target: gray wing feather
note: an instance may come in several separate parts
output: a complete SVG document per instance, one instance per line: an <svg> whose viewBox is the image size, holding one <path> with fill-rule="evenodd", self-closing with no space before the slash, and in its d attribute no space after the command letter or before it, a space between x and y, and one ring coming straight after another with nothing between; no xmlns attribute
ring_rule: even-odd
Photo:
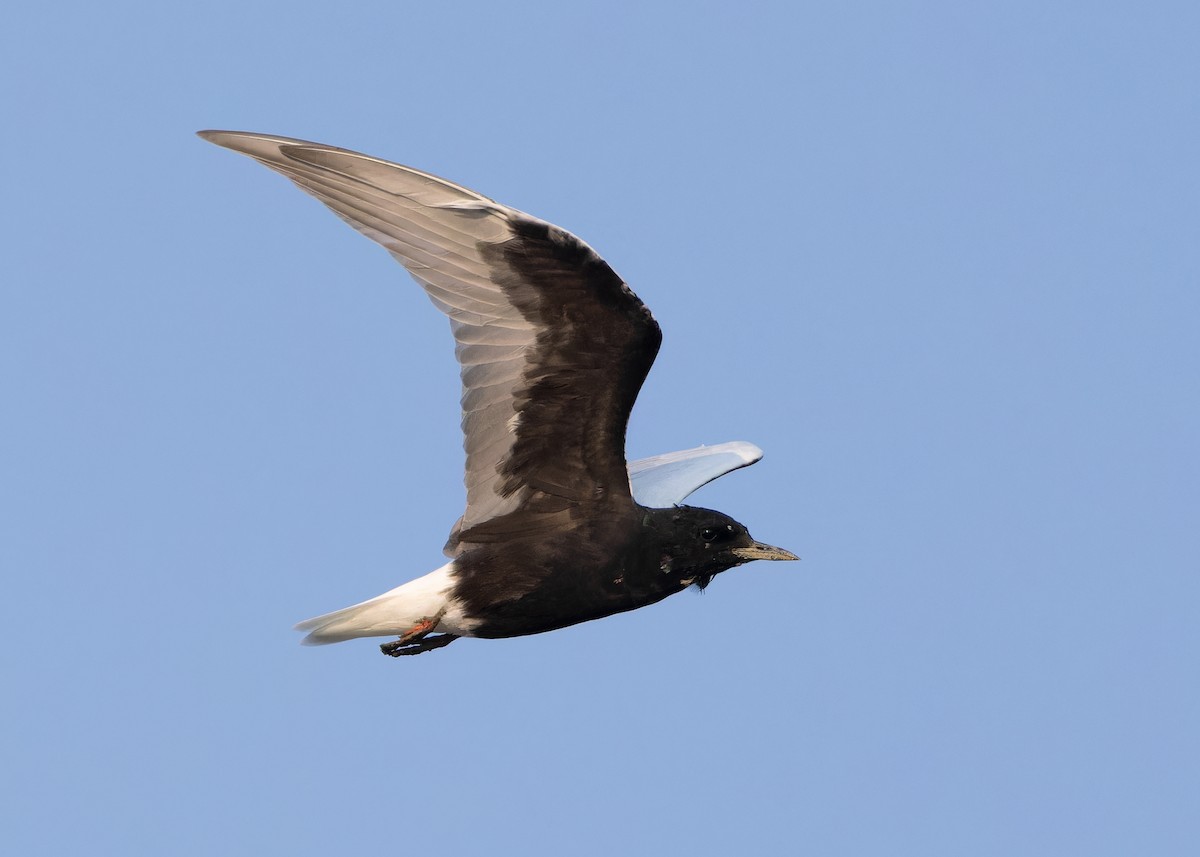
<svg viewBox="0 0 1200 857"><path fill-rule="evenodd" d="M520 494L502 495L497 467L511 451L514 394L521 388L528 350L536 341L537 329L506 298L481 250L512 239L514 219L535 219L450 182L410 168L344 150L288 138L236 132L208 131L200 135L212 142L247 155L282 174L322 202L354 228L387 249L421 285L437 308L449 317L461 368L467 504L462 526L468 527L514 510L521 504Z"/></svg>
<svg viewBox="0 0 1200 857"><path fill-rule="evenodd" d="M636 501L644 506L665 508L679 503L696 490L711 481L734 470L751 465L762 458L762 450L750 442L729 442L721 444L668 453L631 462L628 466L632 492Z"/></svg>

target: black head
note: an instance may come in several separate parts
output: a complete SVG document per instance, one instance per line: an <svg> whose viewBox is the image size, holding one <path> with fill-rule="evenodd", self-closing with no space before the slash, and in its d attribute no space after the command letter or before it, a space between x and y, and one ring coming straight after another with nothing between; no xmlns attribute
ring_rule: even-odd
<svg viewBox="0 0 1200 857"><path fill-rule="evenodd" d="M646 523L655 533L655 543L660 556L660 572L674 579L682 586L694 584L703 590L717 573L754 560L798 560L791 552L755 541L743 525L723 513L698 507L678 506L673 508L647 510Z"/></svg>

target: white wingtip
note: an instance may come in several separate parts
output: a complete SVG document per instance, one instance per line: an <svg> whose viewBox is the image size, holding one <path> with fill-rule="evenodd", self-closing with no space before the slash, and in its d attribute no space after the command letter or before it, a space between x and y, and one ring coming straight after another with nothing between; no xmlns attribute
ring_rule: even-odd
<svg viewBox="0 0 1200 857"><path fill-rule="evenodd" d="M653 507L667 507L679 503L700 487L717 478L734 470L751 465L761 459L763 452L757 445L744 441L736 441L668 453L634 461L628 464L631 486L635 500L642 505Z"/></svg>

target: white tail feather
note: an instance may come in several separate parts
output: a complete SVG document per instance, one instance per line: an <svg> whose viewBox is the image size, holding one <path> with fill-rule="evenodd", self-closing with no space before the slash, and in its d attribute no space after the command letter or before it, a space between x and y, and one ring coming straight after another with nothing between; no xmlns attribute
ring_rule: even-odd
<svg viewBox="0 0 1200 857"><path fill-rule="evenodd" d="M469 629L463 627L460 611L452 609L449 593L453 581L451 576L453 561L428 574L369 600L296 624L295 630L309 632L301 642L306 645L323 645L363 637L401 635L421 621L443 612L443 617L434 631L466 635Z"/></svg>

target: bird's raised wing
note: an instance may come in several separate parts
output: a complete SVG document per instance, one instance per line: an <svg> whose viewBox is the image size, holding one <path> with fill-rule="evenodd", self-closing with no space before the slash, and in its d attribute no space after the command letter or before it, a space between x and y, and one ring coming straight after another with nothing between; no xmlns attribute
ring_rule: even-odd
<svg viewBox="0 0 1200 857"><path fill-rule="evenodd" d="M552 514L580 504L631 499L623 441L630 410L656 355L662 335L650 312L603 260L581 240L559 228L432 175L350 151L294 139L242 132L204 131L202 138L249 156L287 177L398 259L451 321L461 373L467 507L451 541L471 541L472 528L517 511Z"/></svg>
<svg viewBox="0 0 1200 857"><path fill-rule="evenodd" d="M630 462L628 468L634 499L643 506L668 508L681 502L694 491L717 478L734 470L754 464L761 459L764 452L754 444L738 441L663 454Z"/></svg>

